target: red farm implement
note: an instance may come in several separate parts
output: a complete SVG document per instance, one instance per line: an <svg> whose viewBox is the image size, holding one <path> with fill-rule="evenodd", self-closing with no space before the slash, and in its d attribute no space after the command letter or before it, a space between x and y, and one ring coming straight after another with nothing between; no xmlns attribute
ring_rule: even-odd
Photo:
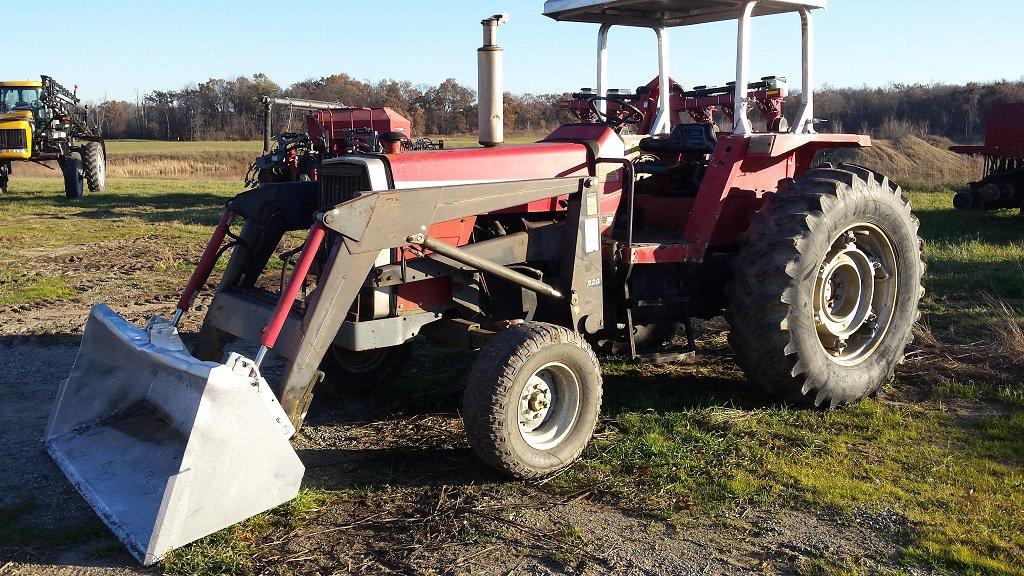
<svg viewBox="0 0 1024 576"><path fill-rule="evenodd" d="M814 133L812 12L827 0L549 0L544 13L555 20L599 24L597 89L579 92L568 106L581 116L533 145L501 146L501 52L496 39L502 16L484 20L484 46L478 54L481 74L481 149L437 151L343 151L319 164L316 182L263 184L232 199L172 318L136 328L100 304L87 321L79 358L59 395L46 439L50 452L90 503L140 560L149 564L177 546L292 497L304 472L287 439L303 422L314 393L394 378L412 346L426 340L481 350L466 380L463 415L469 442L482 461L516 478L536 478L560 471L578 459L591 437L601 406L602 378L597 354L612 353L647 362L687 361L696 353L690 320L726 315L735 356L753 386L792 403L833 407L871 395L889 380L910 339L920 300L922 265L916 220L898 185L858 165L814 165L819 150L871 145L867 136ZM736 83L718 88L684 89L669 77L668 27L728 20L739 23ZM754 15L793 14L802 25L803 73L799 112L788 127L780 112L787 88L782 78L749 79L750 31ZM608 89L608 35L613 26L649 27L657 36L658 77L636 92ZM187 350L176 334L176 325L227 249L231 255L194 347ZM304 245L287 263L289 280L267 266L289 232L308 231ZM732 118L730 130L718 131L714 116Z"/></svg>
<svg viewBox="0 0 1024 576"><path fill-rule="evenodd" d="M424 138L413 141L410 121L388 107L349 107L342 104L291 98L264 98L264 153L254 161L246 176L246 187L253 187L262 184L317 180L317 169L324 160L352 153L376 153L393 154L411 150L443 149L445 143ZM273 136L274 107L286 107L290 113L295 109L305 111L305 132L284 132Z"/></svg>
<svg viewBox="0 0 1024 576"><path fill-rule="evenodd" d="M997 106L990 113L987 122L985 144L977 146L955 146L950 148L955 152L970 155L981 155L984 159L984 176L979 182L971 183L969 189L956 194L953 205L960 210L989 210L1011 208L1019 208L1024 216L1024 102Z"/></svg>

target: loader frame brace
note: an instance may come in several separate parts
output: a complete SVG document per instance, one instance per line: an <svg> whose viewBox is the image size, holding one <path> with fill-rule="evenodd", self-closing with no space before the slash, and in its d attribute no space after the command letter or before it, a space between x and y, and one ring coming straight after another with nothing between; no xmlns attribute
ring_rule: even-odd
<svg viewBox="0 0 1024 576"><path fill-rule="evenodd" d="M265 266L260 241L233 256L199 338L195 356L210 360L218 359L228 338L235 337L261 345L260 362L270 349L287 360L283 377L274 390L294 426L299 427L311 400L313 386L323 378L318 366L331 345L343 334L354 334L358 324L346 321L360 291L367 286L393 285L413 281L411 275L430 277L450 276L460 270L495 274L553 301L563 324L591 334L604 327L599 189L602 183L594 176L461 185L366 192L317 215L291 278L273 308L232 289L242 275L254 273L240 262L255 258L257 267ZM450 246L426 234L432 225L554 198L566 198L565 222L460 247ZM279 191L254 189L228 207L247 220L240 239L247 241L246 230L259 228L253 218L289 195L283 187ZM560 262L561 274L554 285L546 284L507 267L531 261L539 253ZM296 295L322 245L329 251L316 284L301 310L294 306ZM378 266L380 252L418 246L433 253L409 261ZM427 314L413 322L419 324L441 319L439 315ZM296 228L302 220L295 215L287 228Z"/></svg>

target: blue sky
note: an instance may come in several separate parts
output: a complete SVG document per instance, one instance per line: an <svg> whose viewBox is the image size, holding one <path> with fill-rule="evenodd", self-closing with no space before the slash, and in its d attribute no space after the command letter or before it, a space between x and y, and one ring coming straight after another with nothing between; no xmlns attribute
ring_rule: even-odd
<svg viewBox="0 0 1024 576"><path fill-rule="evenodd" d="M480 43L479 19L497 12L510 12L512 19L500 32L506 51L506 89L518 92L563 92L594 85L595 25L553 22L541 15L541 0L283 0L91 0L51 0L42 9L33 1L3 3L6 56L0 66L0 75L12 80L49 74L68 84L80 84L83 97L93 100L108 98L135 100L136 93L173 88L212 77L225 78L264 72L280 84L342 72L367 81L391 77L435 85L449 76L475 87L475 49ZM969 3L946 0L832 0L829 10L817 13L818 84L837 86L886 85L890 83L987 81L999 79L1024 80L1020 56L1024 51L1024 4L1016 0L981 0ZM721 23L671 31L672 76L685 86L725 83L734 75L735 24ZM757 77L772 74L799 78L799 27L796 15L762 17L755 23L753 71ZM650 31L617 29L611 35L611 85L628 89L649 81L656 73L654 36Z"/></svg>

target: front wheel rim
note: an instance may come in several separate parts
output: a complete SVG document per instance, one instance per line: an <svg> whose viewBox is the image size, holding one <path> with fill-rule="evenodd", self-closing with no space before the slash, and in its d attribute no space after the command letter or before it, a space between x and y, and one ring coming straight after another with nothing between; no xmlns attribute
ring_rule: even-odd
<svg viewBox="0 0 1024 576"><path fill-rule="evenodd" d="M544 365L531 375L524 386L517 404L517 419L520 433L524 441L531 447L538 450L548 450L560 444L569 434L578 420L581 403L581 388L579 380L575 373L566 365L558 362L553 362Z"/></svg>
<svg viewBox="0 0 1024 576"><path fill-rule="evenodd" d="M814 288L813 319L819 341L826 354L837 364L849 366L862 362L873 354L887 334L895 311L898 282L897 258L892 242L882 230L873 224L860 223L849 227L833 241L828 252L819 265Z"/></svg>

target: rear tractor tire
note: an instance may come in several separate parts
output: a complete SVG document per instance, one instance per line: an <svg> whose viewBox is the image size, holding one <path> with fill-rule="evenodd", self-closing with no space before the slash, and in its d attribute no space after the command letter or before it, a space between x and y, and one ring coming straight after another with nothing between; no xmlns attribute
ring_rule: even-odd
<svg viewBox="0 0 1024 576"><path fill-rule="evenodd" d="M730 339L737 361L751 382L764 391L786 401L834 408L876 393L890 379L910 340L924 291L921 281L925 268L921 255L923 243L917 236L919 224L899 186L860 166L843 164L812 169L777 195L756 215L734 264L734 277L727 287Z"/></svg>
<svg viewBox="0 0 1024 576"><path fill-rule="evenodd" d="M84 194L84 177L83 158L80 152L73 152L61 158L59 162L62 172L66 197L73 200L81 199Z"/></svg>
<svg viewBox="0 0 1024 576"><path fill-rule="evenodd" d="M578 459L593 435L600 409L602 394L602 379L598 361L593 351L580 334L559 326L528 321L512 327L493 337L482 350L469 376L464 398L463 419L470 444L480 458L495 469L521 479L539 478L566 468Z"/></svg>
<svg viewBox="0 0 1024 576"><path fill-rule="evenodd" d="M89 142L83 149L83 161L86 181L90 192L100 192L105 189L106 175L106 159L104 149L102 144L98 142Z"/></svg>
<svg viewBox="0 0 1024 576"><path fill-rule="evenodd" d="M371 392L380 385L397 379L402 373L408 361L411 351L410 345L408 343L398 346L362 351L351 351L334 344L328 351L322 363L325 379L317 388L338 399L346 394L365 394Z"/></svg>

